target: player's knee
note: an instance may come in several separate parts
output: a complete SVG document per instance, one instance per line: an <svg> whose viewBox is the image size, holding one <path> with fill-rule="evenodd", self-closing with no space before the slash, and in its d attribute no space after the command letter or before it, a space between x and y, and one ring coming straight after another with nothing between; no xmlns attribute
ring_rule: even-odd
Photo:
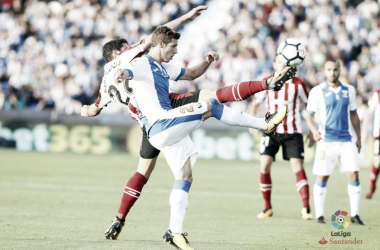
<svg viewBox="0 0 380 250"><path fill-rule="evenodd" d="M351 172L347 172L348 178L350 181L355 181L359 179L358 177L358 173L357 171L353 171Z"/></svg>
<svg viewBox="0 0 380 250"><path fill-rule="evenodd" d="M217 98L216 93L216 91L214 90L206 89L202 89L200 92L199 96L199 100L197 101L204 101L209 100L213 98Z"/></svg>
<svg viewBox="0 0 380 250"><path fill-rule="evenodd" d="M211 109L211 113L213 118L214 117L219 120L220 120L223 113L224 107L224 105L220 103L217 99L213 98L214 99L210 99Z"/></svg>

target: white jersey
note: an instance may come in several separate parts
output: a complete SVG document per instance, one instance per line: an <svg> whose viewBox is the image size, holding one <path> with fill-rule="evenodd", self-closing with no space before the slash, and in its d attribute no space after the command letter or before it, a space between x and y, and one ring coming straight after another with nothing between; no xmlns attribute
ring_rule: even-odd
<svg viewBox="0 0 380 250"><path fill-rule="evenodd" d="M373 134L373 136L376 138L380 136L380 89L377 90L373 91L370 96L370 98L368 104L368 108L373 112L374 112Z"/></svg>
<svg viewBox="0 0 380 250"><path fill-rule="evenodd" d="M254 100L258 103L262 103L266 100L267 107L272 114L277 111L279 107L281 107L286 104L288 108L288 113L283 122L277 128L277 133L284 134L302 133L301 121L300 110L300 102L307 103L308 93L305 83L298 77L294 77L286 82L280 91L261 91L255 95L256 99ZM272 76L265 78L266 80Z"/></svg>
<svg viewBox="0 0 380 250"><path fill-rule="evenodd" d="M145 41L143 38L139 43L129 46L126 50L121 53L113 60L108 63L104 66L104 74L100 88L97 101L96 100L95 105L99 108L104 108L108 103L113 102L117 102L127 106L130 114L133 119L139 122L140 126L144 125L140 122L138 111L136 107L137 105L134 97L132 88L129 85L129 81L127 80L122 83L118 83L114 81L114 74L117 70L125 67L134 59L140 57L145 53L144 48Z"/></svg>
<svg viewBox="0 0 380 250"><path fill-rule="evenodd" d="M310 93L307 107L307 111L312 114L319 113L320 120L319 131L324 139L325 142L347 142L352 141L352 131L350 117L350 113L356 112L357 108L355 90L353 86L341 83L338 88L333 88L328 86L327 82L323 82L311 90Z"/></svg>
<svg viewBox="0 0 380 250"><path fill-rule="evenodd" d="M167 63L162 63L160 66L150 55L145 55L134 60L123 69L127 70L131 76L130 81L130 85L134 91L134 95L136 99L138 108L141 112L142 116L140 117L147 130L168 111L172 109L169 96L169 79L177 81L185 72L185 68L180 68Z"/></svg>

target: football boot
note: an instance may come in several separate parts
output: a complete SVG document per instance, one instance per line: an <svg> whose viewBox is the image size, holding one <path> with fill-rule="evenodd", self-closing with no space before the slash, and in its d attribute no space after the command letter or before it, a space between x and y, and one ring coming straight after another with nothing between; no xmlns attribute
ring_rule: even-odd
<svg viewBox="0 0 380 250"><path fill-rule="evenodd" d="M268 129L266 130L261 130L264 134L271 135L275 132L278 125L285 119L287 112L287 106L285 105L280 108L275 113L271 114L268 111L265 116L265 121L266 121L268 125Z"/></svg>
<svg viewBox="0 0 380 250"><path fill-rule="evenodd" d="M110 227L105 231L105 235L106 239L108 239L117 240L117 239L119 235L122 230L122 229L125 224L125 220L122 220L117 217L113 220L113 221Z"/></svg>
<svg viewBox="0 0 380 250"><path fill-rule="evenodd" d="M257 215L257 218L267 218L272 216L273 215L273 211L272 208L267 208L265 209Z"/></svg>

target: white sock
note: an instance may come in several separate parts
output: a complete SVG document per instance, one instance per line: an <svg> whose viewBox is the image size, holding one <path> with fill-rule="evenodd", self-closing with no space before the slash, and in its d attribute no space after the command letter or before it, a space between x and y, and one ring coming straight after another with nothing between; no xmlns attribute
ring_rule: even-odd
<svg viewBox="0 0 380 250"><path fill-rule="evenodd" d="M350 183L348 185L348 191L350 202L351 212L351 216L354 216L359 215L359 208L361 197L361 187L360 182L358 186L357 184L356 186L351 184L351 180Z"/></svg>
<svg viewBox="0 0 380 250"><path fill-rule="evenodd" d="M224 123L231 126L238 126L252 128L260 130L267 130L269 125L265 122L265 118L257 118L252 116L248 114L228 107L222 104L216 99L210 99L211 106L212 116Z"/></svg>
<svg viewBox="0 0 380 250"><path fill-rule="evenodd" d="M317 181L314 186L313 192L314 196L315 212L315 218L319 218L320 216L324 216L324 205L326 197L327 190L325 182L321 182Z"/></svg>
<svg viewBox="0 0 380 250"><path fill-rule="evenodd" d="M254 117L248 114L225 106L221 117L220 121L228 125L235 126L239 126L252 128L262 130L267 130L268 126L266 122L265 123L265 118L260 118Z"/></svg>
<svg viewBox="0 0 380 250"><path fill-rule="evenodd" d="M176 180L170 196L170 204L171 208L170 223L169 229L174 233L181 234L182 232L182 227L186 213L187 208L188 204L188 195L189 189L191 185L191 182L184 180Z"/></svg>

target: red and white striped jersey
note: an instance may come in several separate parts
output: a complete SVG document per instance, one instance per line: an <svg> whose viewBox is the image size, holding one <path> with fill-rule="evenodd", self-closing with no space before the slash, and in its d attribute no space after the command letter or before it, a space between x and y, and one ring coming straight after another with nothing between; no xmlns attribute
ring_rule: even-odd
<svg viewBox="0 0 380 250"><path fill-rule="evenodd" d="M129 87L129 81L127 80L122 83L115 83L113 76L114 72L120 68L125 68L125 65L130 63L134 59L142 56L145 52L144 47L145 41L143 38L139 43L129 46L126 50L122 52L113 60L107 63L104 67L104 74L99 91L98 97L94 105L99 108L104 108L108 103L113 102L117 102L127 106L130 114L133 120L139 122L140 126L144 126L140 120L136 101L133 93L133 89Z"/></svg>
<svg viewBox="0 0 380 250"><path fill-rule="evenodd" d="M284 106L282 105L287 105L288 109L288 113L284 120L284 122L277 127L277 133L284 134L302 133L301 123L300 108L300 102L307 103L308 93L305 83L298 77L294 77L285 83L280 91L270 91L268 90L260 92L255 95L256 99L254 100L258 103L261 103L266 100L267 107L271 114L278 110L278 108ZM269 76L264 79L266 79L273 76Z"/></svg>
<svg viewBox="0 0 380 250"><path fill-rule="evenodd" d="M370 111L374 112L373 134L373 135L375 138L380 136L380 89L377 89L371 93L370 98L368 103L368 107L370 110Z"/></svg>

